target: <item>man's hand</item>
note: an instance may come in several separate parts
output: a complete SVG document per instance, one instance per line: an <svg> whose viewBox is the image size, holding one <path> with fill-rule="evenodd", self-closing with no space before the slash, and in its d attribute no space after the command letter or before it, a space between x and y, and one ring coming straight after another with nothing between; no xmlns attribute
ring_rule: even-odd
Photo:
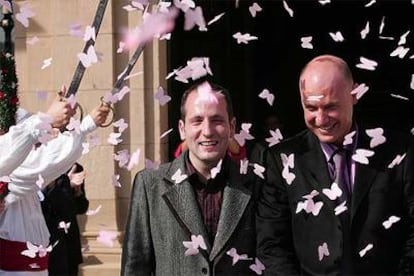
<svg viewBox="0 0 414 276"><path fill-rule="evenodd" d="M48 110L46 113L51 116L53 120L52 123L52 127L60 129L66 126L69 122L71 117L75 114L76 110L72 108L68 102L62 100L62 95L63 97L66 92L66 88L62 86L62 90L56 97L53 101Z"/></svg>
<svg viewBox="0 0 414 276"><path fill-rule="evenodd" d="M73 165L71 169L67 174L68 178L69 178L71 187L74 188L79 186L84 182L85 176L85 171L83 171L76 173L75 171L77 167L76 165L77 164Z"/></svg>
<svg viewBox="0 0 414 276"><path fill-rule="evenodd" d="M90 115L93 119L96 125L98 126L102 126L105 122L110 111L110 106L104 103L102 104L101 104L91 111Z"/></svg>

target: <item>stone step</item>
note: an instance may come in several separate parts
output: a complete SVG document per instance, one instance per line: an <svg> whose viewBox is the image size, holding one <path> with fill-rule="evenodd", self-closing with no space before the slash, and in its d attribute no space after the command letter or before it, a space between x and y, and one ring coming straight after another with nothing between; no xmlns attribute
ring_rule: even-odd
<svg viewBox="0 0 414 276"><path fill-rule="evenodd" d="M116 262L120 263L121 261L121 255L120 253L116 254L105 254L101 252L92 252L94 253L83 254L83 260L85 264L93 264L112 263L116 263Z"/></svg>
<svg viewBox="0 0 414 276"><path fill-rule="evenodd" d="M114 239L112 247L104 245L96 240L98 233L97 231L92 231L88 232L82 232L83 241L87 243L87 250L83 251L83 263L81 267L85 274L92 275L92 273L98 272L101 273L99 276L111 275L119 275L120 270L121 256L121 245L118 239ZM107 273L113 273L111 274L105 274Z"/></svg>
<svg viewBox="0 0 414 276"><path fill-rule="evenodd" d="M79 271L79 275L82 276L97 276L95 275L104 276L109 276L120 275L120 263L115 263L105 262L107 263L97 264L89 264L85 263L80 266Z"/></svg>

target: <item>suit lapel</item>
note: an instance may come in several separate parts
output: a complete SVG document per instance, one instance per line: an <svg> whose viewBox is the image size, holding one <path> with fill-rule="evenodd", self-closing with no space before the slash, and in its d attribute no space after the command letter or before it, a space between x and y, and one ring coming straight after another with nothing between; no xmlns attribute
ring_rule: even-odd
<svg viewBox="0 0 414 276"><path fill-rule="evenodd" d="M376 168L378 165L378 161L384 159L380 156L382 151L376 151L374 150L375 154L369 164L365 165L357 162L355 164L355 178L352 195L352 202L351 219L353 218L364 197L365 197L369 190L378 172ZM364 130L361 130L358 135L359 135L358 140L357 149L370 149L369 144L369 139L365 134Z"/></svg>
<svg viewBox="0 0 414 276"><path fill-rule="evenodd" d="M233 233L239 222L251 198L251 194L249 190L244 187L246 177L242 178L236 167L229 170L230 176L227 184L223 192L223 200L221 208L219 223L212 250L210 254L210 260L213 260L220 252Z"/></svg>
<svg viewBox="0 0 414 276"><path fill-rule="evenodd" d="M193 188L188 179L186 179L176 185L171 177L179 168L183 174L185 171L185 167L184 154L182 154L179 159L174 160L165 178L166 181L169 182L170 187L167 190L162 196L170 208L171 211L183 229L189 236L194 235L202 235L207 247L207 252L210 252L211 248L208 237L200 212L195 194Z"/></svg>
<svg viewBox="0 0 414 276"><path fill-rule="evenodd" d="M305 136L307 140L304 147L296 154L295 159L298 158L295 162L295 169L297 165L297 169L294 170L300 175L296 175L300 181L304 181L309 183L313 188L321 194L323 189L327 188L327 190L331 188L332 181L330 177L325 156L322 150L318 138L309 131L306 136ZM331 200L325 196L320 196L324 203L332 206L330 207L335 207L335 202Z"/></svg>

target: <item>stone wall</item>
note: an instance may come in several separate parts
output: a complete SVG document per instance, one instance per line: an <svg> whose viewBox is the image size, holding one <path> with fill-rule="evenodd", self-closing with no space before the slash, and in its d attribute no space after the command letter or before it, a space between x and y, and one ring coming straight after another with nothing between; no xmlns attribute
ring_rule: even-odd
<svg viewBox="0 0 414 276"><path fill-rule="evenodd" d="M132 72L144 72L130 79L126 83L131 89L130 94L114 107L115 121L123 117L130 126L122 135L123 142L115 147L107 143L108 134L118 129L112 127L102 128L95 132L102 143L79 160L87 172L86 185L86 192L90 202L90 210L101 206L100 212L93 216L80 216L79 220L83 239L88 245L88 250L84 252L84 263L81 268L82 275L91 275L97 272L101 275L119 275L122 235L127 215L131 185L136 172L144 168L145 157L162 163L167 159L167 139L160 140L160 135L168 129L168 113L166 108L154 103L154 94L158 86L166 87L166 42L155 41L146 46L144 52ZM69 86L78 62L77 53L81 52L84 46L82 38L71 36L69 32L71 24L82 24L82 31L86 25L91 25L99 0L31 0L27 1L15 1L15 13L19 11L19 7L29 3L36 15L28 20L30 25L26 28L20 22L15 22L14 37L21 107L33 112L45 110L62 85ZM77 95L78 102L82 105L86 114L100 103L100 97L110 91L118 75L123 69L132 53L117 54L121 28L133 28L142 21L141 12L128 12L121 8L131 1L110 0L108 4L95 47L96 51L102 54L102 60L87 69ZM139 165L131 171L121 169L113 159L113 154L124 148L134 153L138 148L141 149ZM107 247L97 242L96 238L100 230L116 231L119 236L113 247ZM120 174L121 188L113 188L111 179L114 174ZM41 70L43 60L53 58L50 67ZM38 96L38 91L47 92L47 100L43 101ZM33 45L26 43L35 37L40 40Z"/></svg>

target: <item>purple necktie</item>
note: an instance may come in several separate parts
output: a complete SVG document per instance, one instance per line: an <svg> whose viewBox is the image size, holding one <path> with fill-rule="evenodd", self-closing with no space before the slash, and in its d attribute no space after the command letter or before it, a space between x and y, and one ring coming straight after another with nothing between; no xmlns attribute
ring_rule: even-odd
<svg viewBox="0 0 414 276"><path fill-rule="evenodd" d="M342 149L338 149L332 154L330 162L331 169L333 172L333 181L336 182L343 193L341 199L346 200L347 202L347 206L350 206L351 200L351 186L349 173L346 155L346 150Z"/></svg>
<svg viewBox="0 0 414 276"><path fill-rule="evenodd" d="M352 248L351 250L351 227L350 218L352 198L351 195L351 185L347 159L346 157L347 151L343 149L337 149L332 155L328 163L330 168L333 172L333 181L337 183L339 187L342 191L342 195L339 199L340 202L346 201L346 205L348 210L340 214L339 217L342 225L343 239L342 259L341 270L341 275L352 275L353 273Z"/></svg>

